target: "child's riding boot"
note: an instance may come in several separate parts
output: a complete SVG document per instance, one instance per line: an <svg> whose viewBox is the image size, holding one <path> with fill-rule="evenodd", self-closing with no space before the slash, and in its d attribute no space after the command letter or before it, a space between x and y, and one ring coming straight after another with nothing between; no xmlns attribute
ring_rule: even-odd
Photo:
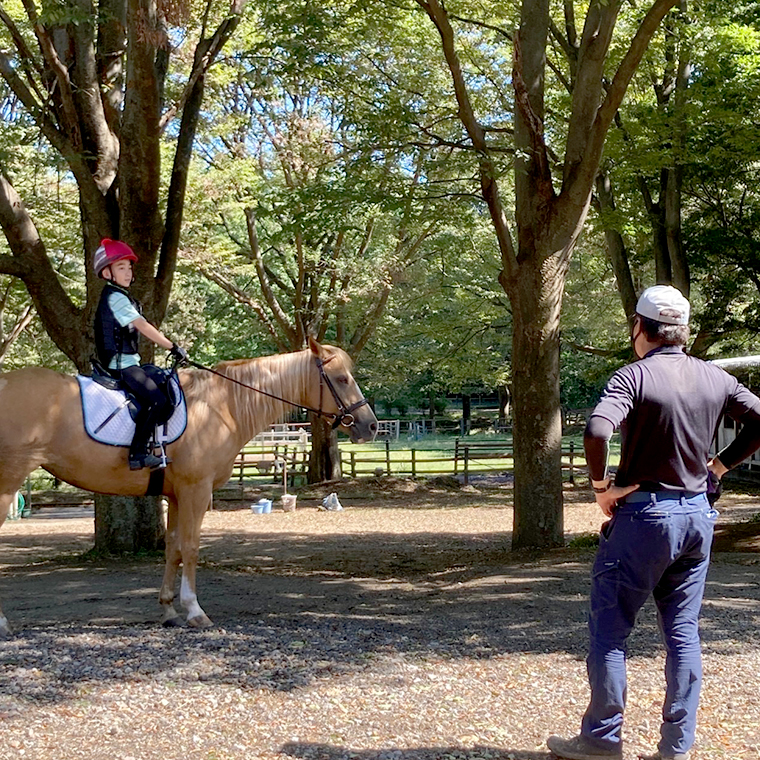
<svg viewBox="0 0 760 760"><path fill-rule="evenodd" d="M130 470L138 470L147 467L153 469L162 466L162 460L153 453L148 446L152 428L150 416L146 415L148 419L142 421L139 417L136 421L136 429L129 453L129 466ZM147 420L148 424L144 424Z"/></svg>

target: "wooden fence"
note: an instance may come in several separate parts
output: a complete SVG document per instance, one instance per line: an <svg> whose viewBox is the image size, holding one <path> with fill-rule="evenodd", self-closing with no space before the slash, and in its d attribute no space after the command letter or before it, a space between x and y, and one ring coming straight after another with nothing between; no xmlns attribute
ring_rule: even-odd
<svg viewBox="0 0 760 760"><path fill-rule="evenodd" d="M456 439L453 451L449 449L433 450L429 449L419 450L415 449L393 450L387 441L384 448L371 453L349 451L343 453L343 473L352 477L372 475L422 476L446 474L463 477L464 483L468 484L471 475L510 471L514 468L513 446L502 443L477 442L469 443ZM562 470L567 473L568 481L573 483L577 474L586 474L585 454L571 442L561 453ZM348 461L344 458L348 453Z"/></svg>
<svg viewBox="0 0 760 760"><path fill-rule="evenodd" d="M243 449L236 457L229 483L235 482L242 487L245 482L263 478L270 482L282 482L286 479L291 484L295 484L299 479L303 479L308 469L310 447L297 444L286 444L269 447L263 446L249 446Z"/></svg>
<svg viewBox="0 0 760 760"><path fill-rule="evenodd" d="M514 453L511 445L502 443L476 442L470 443L457 438L453 449L394 449L387 440L384 446L371 451L342 450L342 464L343 476L357 477L377 475L422 477L440 475L461 476L466 485L472 475L512 472L514 467ZM269 447L247 447L236 457L230 481L242 487L244 483L264 478L269 482L282 482L285 477L292 486L304 481L308 470L309 448L295 445ZM561 452L562 469L568 481L573 483L578 474L586 474L584 452L571 442Z"/></svg>
<svg viewBox="0 0 760 760"><path fill-rule="evenodd" d="M511 472L514 466L512 445L484 442L468 442L457 438L453 449L394 449L387 440L384 446L369 452L357 452L351 449L342 452L342 469L344 476L358 477L376 475L422 477L440 475L462 476L465 485L475 475ZM297 444L269 446L248 445L236 457L228 486L243 488L245 484L261 482L282 484L286 477L289 486L297 486L305 482L309 459L310 447ZM30 480L24 492L28 508L44 506L75 506L92 503L92 493L76 490L57 491L58 482L53 479L52 489L35 491L32 505ZM570 443L562 452L562 468L571 484L578 474L586 475L586 463L582 450Z"/></svg>

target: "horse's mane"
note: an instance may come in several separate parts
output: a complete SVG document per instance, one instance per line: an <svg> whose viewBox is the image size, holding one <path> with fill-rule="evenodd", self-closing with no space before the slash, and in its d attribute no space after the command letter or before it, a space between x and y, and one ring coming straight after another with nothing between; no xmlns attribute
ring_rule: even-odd
<svg viewBox="0 0 760 760"><path fill-rule="evenodd" d="M182 387L188 402L189 421L199 420L213 410L221 411L222 405L228 407L230 415L235 418L241 430L251 437L275 422L287 418L297 407L254 391L203 370L190 370L182 373ZM214 370L237 381L290 401L297 403L305 397L310 382L314 382L315 359L310 349L304 351L253 358L224 361L215 366ZM351 372L351 360L345 352L338 348L327 347L331 355L327 362L332 366L341 366Z"/></svg>

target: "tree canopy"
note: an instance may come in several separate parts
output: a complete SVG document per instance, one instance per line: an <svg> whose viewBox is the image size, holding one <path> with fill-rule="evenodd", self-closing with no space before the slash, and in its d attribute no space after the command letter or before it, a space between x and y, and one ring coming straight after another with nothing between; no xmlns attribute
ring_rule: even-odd
<svg viewBox="0 0 760 760"><path fill-rule="evenodd" d="M422 403L433 395L510 385L514 393L517 483L516 545L561 541L560 406L591 405L609 370L627 359L625 321L640 287L667 280L690 294L695 314L693 351L703 356L755 351L760 314L760 208L757 187L760 24L755 6L658 0L634 7L620 2L563 3L529 2L511 6L428 0L372 4L256 0L172 5L149 0L43 3L6 1L0 10L0 105L0 220L7 242L0 255L0 358L6 367L35 362L86 369L91 347L90 324L100 286L86 266L100 237L122 237L139 253L135 291L149 318L191 347L201 361L301 348L308 335L340 345L359 359L359 376L378 400Z"/></svg>

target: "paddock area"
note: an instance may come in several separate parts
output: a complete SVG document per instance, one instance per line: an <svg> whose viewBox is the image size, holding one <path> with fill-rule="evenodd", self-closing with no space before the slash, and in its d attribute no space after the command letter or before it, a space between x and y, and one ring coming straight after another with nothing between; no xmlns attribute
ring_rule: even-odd
<svg viewBox="0 0 760 760"><path fill-rule="evenodd" d="M349 760L549 760L544 741L549 733L575 734L585 705L585 618L592 551L587 537L602 521L586 490L567 486L566 528L571 547L537 555L510 555L511 487L507 481L456 486L449 481L418 482L380 477L361 485L337 484L326 489L338 492L344 511L318 511L322 491L300 491L297 511L254 515L249 507L261 494L252 494L245 502L221 503L206 515L200 548L208 612L218 627L206 630L160 628L158 599L163 559L91 560L81 556L92 545L93 521L89 508L42 508L29 518L6 523L0 532L0 589L15 636L0 645L0 757L9 760ZM760 580L756 539L715 554L703 614L705 680L695 760L756 760L760 755ZM664 664L652 606L647 606L630 644L626 760L656 746ZM758 516L760 498L728 494L719 503L723 528Z"/></svg>

